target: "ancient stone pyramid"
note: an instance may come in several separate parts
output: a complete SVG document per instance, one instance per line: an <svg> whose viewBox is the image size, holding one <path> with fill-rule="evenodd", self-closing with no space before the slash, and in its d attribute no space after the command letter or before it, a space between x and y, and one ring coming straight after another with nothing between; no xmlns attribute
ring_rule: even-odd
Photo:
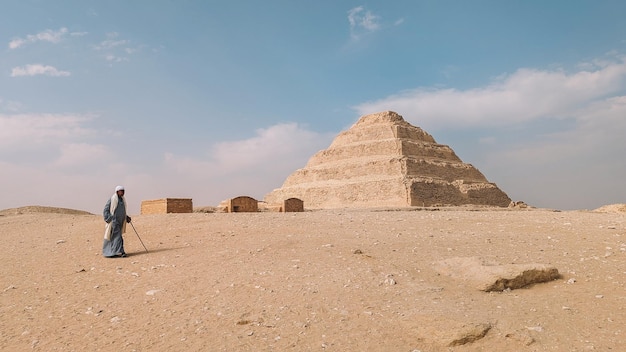
<svg viewBox="0 0 626 352"><path fill-rule="evenodd" d="M481 172L471 165L462 162L450 147L436 143L433 137L421 129L408 123L398 113L387 111L361 117L350 129L339 134L328 148L315 154L302 169L297 170L287 178L281 188L272 191L263 199L268 203L279 203L286 199L294 197L303 200L305 208L320 209L324 208L429 206L474 204L507 207L512 200L493 183L489 182Z"/></svg>

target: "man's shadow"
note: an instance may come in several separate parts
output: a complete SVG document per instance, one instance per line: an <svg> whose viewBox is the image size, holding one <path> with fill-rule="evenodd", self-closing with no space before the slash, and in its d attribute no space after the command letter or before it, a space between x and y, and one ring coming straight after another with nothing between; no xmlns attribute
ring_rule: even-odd
<svg viewBox="0 0 626 352"><path fill-rule="evenodd" d="M132 256L147 255L154 253L164 252L174 250L186 248L189 248L186 246L181 247L160 248L156 249L145 251L147 250L131 252L126 252L127 256L130 257Z"/></svg>

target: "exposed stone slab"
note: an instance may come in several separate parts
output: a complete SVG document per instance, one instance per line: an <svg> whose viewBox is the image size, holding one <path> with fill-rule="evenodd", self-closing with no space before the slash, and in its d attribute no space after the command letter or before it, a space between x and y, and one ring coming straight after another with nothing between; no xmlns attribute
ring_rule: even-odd
<svg viewBox="0 0 626 352"><path fill-rule="evenodd" d="M499 264L480 257L456 257L440 261L434 264L434 268L438 273L468 282L474 287L479 290L487 292L494 291L502 291L508 289L516 289L526 287L535 284L557 279L561 276L556 268L549 265L536 263L526 264Z"/></svg>
<svg viewBox="0 0 626 352"><path fill-rule="evenodd" d="M419 321L413 322L420 324L415 328L415 333L418 340L434 348L441 347L451 347L469 344L479 340L485 337L487 333L491 330L493 324L486 322L478 322L455 320L443 317L426 316L420 317Z"/></svg>

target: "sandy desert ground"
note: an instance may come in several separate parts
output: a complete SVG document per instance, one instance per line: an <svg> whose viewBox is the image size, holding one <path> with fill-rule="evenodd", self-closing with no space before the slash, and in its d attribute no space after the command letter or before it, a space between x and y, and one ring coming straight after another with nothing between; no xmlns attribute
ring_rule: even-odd
<svg viewBox="0 0 626 352"><path fill-rule="evenodd" d="M30 209L0 211L0 232L5 246L0 273L0 349L4 351L447 351L626 351L626 213L622 211L569 211L466 208L338 210L308 211L301 213L200 213L133 216L133 223L149 252L145 250L131 226L124 237L129 258L102 258L103 217ZM442 259L480 257L503 263L544 263L557 267L561 278L521 289L487 293L476 289L468 281L439 274L433 266ZM471 334L478 329L483 332L482 338Z"/></svg>

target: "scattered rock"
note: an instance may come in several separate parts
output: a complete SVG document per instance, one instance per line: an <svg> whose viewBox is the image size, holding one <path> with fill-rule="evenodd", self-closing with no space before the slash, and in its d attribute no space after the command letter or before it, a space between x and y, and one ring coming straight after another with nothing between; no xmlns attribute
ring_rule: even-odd
<svg viewBox="0 0 626 352"><path fill-rule="evenodd" d="M484 337L491 328L491 324L479 323L481 324L470 324L464 325L456 331L456 334L452 334L452 341L446 346L455 346L464 345L478 340Z"/></svg>
<svg viewBox="0 0 626 352"><path fill-rule="evenodd" d="M434 267L437 272L444 275L470 282L478 289L485 292L511 290L526 287L538 283L550 281L560 277L558 270L555 267L543 264L506 264L504 265L488 261L486 259L477 257L455 257L435 263Z"/></svg>
<svg viewBox="0 0 626 352"><path fill-rule="evenodd" d="M193 208L193 212L196 213L215 213L219 210L215 207L211 206L206 206L204 207L199 207Z"/></svg>
<svg viewBox="0 0 626 352"><path fill-rule="evenodd" d="M519 330L509 333L506 334L505 337L516 341L526 346L528 346L535 342L535 340L528 332L527 330Z"/></svg>
<svg viewBox="0 0 626 352"><path fill-rule="evenodd" d="M463 345L475 342L483 338L488 332L492 328L492 324L488 323L464 322L440 317L428 322L429 319L425 319L422 324L427 323L418 329L418 336L420 340L432 345L437 346L451 347Z"/></svg>
<svg viewBox="0 0 626 352"><path fill-rule="evenodd" d="M517 209L525 209L529 207L525 202L521 201L511 201L509 205L508 204L508 208Z"/></svg>
<svg viewBox="0 0 626 352"><path fill-rule="evenodd" d="M543 328L540 326L533 326L531 327L526 327L527 330L539 332L543 332Z"/></svg>
<svg viewBox="0 0 626 352"><path fill-rule="evenodd" d="M389 285L396 285L397 283L395 279L393 274L388 274L390 275L387 275L384 281L384 284Z"/></svg>

